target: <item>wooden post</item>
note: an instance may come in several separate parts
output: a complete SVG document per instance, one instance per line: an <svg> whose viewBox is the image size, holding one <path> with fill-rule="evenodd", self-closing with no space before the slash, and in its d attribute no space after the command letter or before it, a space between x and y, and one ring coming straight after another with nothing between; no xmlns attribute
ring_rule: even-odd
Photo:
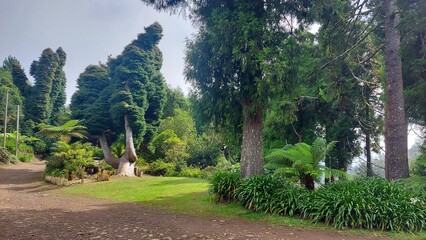
<svg viewBox="0 0 426 240"><path fill-rule="evenodd" d="M19 141L19 125L20 109L18 104L17 107L17 113L16 130L16 134L15 151L16 159L18 159Z"/></svg>
<svg viewBox="0 0 426 240"><path fill-rule="evenodd" d="M8 102L9 94L9 90L7 90L6 97L5 113L4 122L4 142L3 147L5 150L6 146L6 141L7 125L7 118L8 112L7 114L8 108Z"/></svg>

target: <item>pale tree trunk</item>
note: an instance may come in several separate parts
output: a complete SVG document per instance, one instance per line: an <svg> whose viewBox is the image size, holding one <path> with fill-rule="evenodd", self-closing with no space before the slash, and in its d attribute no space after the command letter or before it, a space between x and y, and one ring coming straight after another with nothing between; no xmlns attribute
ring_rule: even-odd
<svg viewBox="0 0 426 240"><path fill-rule="evenodd" d="M116 169L118 168L119 164L119 159L115 157L112 155L105 136L104 134L101 136L99 136L97 137L100 143L102 151L104 155L106 162L110 165Z"/></svg>
<svg viewBox="0 0 426 240"><path fill-rule="evenodd" d="M253 175L263 173L263 158L262 139L263 111L262 107L258 106L254 107L250 104L245 104L243 107L243 137L242 142L241 163L241 173L243 178L247 178Z"/></svg>
<svg viewBox="0 0 426 240"><path fill-rule="evenodd" d="M116 169L117 169L117 175L122 176L128 176L132 177L135 176L135 169L137 156L136 154L131 127L129 122L127 114L124 118L125 122L125 128L126 144L125 153L119 158L114 157L111 153L105 135L99 136L98 137L104 155L107 163Z"/></svg>
<svg viewBox="0 0 426 240"><path fill-rule="evenodd" d="M126 146L124 155L120 157L119 161L119 165L117 171L117 175L126 176L135 176L134 170L135 172L136 161L137 157L134 145L132 129L129 122L128 117L126 114L124 117L125 124L125 128Z"/></svg>
<svg viewBox="0 0 426 240"><path fill-rule="evenodd" d="M407 151L407 127L405 115L403 92L402 67L400 53L400 35L396 27L399 22L399 16L395 8L395 0L384 0L383 4L383 8L385 15L385 61L387 78L386 93L385 120L385 171L386 179L391 180L409 177L409 173Z"/></svg>

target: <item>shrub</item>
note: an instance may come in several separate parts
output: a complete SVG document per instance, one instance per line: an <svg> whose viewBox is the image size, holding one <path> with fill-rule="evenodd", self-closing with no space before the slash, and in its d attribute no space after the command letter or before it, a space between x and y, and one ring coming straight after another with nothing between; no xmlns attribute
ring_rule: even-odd
<svg viewBox="0 0 426 240"><path fill-rule="evenodd" d="M201 170L202 176L200 177L204 178L209 179L213 177L216 172L218 172L217 168L213 166L209 166Z"/></svg>
<svg viewBox="0 0 426 240"><path fill-rule="evenodd" d="M394 183L381 179L359 179L352 181L341 181L326 185L308 195L307 199L302 203L302 214L304 217L330 224L337 228L347 228L345 227L403 231L417 231L421 230L425 227L426 219L426 204L424 200L415 195L407 193L404 189Z"/></svg>
<svg viewBox="0 0 426 240"><path fill-rule="evenodd" d="M414 194L421 195L425 200L426 198L426 176L412 176L412 177L404 179L401 179L395 182L407 191L412 193Z"/></svg>
<svg viewBox="0 0 426 240"><path fill-rule="evenodd" d="M301 207L304 200L307 194L309 194L308 190L299 186L289 182L285 182L281 189L277 189L273 195L271 201L269 205L269 209L266 211L273 214L277 214L290 216L299 215L301 212Z"/></svg>
<svg viewBox="0 0 426 240"><path fill-rule="evenodd" d="M50 176L64 178L68 178L68 171L63 169L56 168L55 166L49 165L50 161L49 161L47 165L43 174L46 178L46 176Z"/></svg>
<svg viewBox="0 0 426 240"><path fill-rule="evenodd" d="M175 167L173 163L166 163L160 159L159 159L151 163L150 164L149 168L147 171L148 174L156 176L172 176L175 174L174 167Z"/></svg>
<svg viewBox="0 0 426 240"><path fill-rule="evenodd" d="M18 160L22 162L29 162L33 159L33 155L29 153L18 153Z"/></svg>
<svg viewBox="0 0 426 240"><path fill-rule="evenodd" d="M210 184L209 193L215 197L215 202L232 202L236 200L237 194L237 190L241 182L241 178L239 172L216 172L210 180Z"/></svg>
<svg viewBox="0 0 426 240"><path fill-rule="evenodd" d="M245 208L260 212L292 215L299 211L298 201L299 195L305 191L300 188L287 182L282 178L269 175L256 175L244 180L240 185L237 192L239 201Z"/></svg>
<svg viewBox="0 0 426 240"><path fill-rule="evenodd" d="M8 150L4 148L0 148L0 162L5 163L14 163L16 162L16 158L15 155L11 154Z"/></svg>
<svg viewBox="0 0 426 240"><path fill-rule="evenodd" d="M202 173L201 169L197 167L192 167L192 166L190 167L182 168L180 172L179 171L179 176L181 177L198 178L202 178Z"/></svg>

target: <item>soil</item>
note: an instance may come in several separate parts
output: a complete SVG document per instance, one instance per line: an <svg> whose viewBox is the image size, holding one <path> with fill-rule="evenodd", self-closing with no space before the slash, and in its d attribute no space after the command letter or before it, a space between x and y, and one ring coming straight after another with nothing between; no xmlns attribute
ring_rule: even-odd
<svg viewBox="0 0 426 240"><path fill-rule="evenodd" d="M266 240L271 239L313 239L317 240L384 239L384 237L370 236L351 236L345 231L329 231L305 229L285 226L276 226L269 224L242 220L199 217L173 213L147 207L140 204L121 203L87 197L73 196L63 193L58 186L45 183L42 178L42 172L45 167L45 161L32 162L0 167L0 239L14 240L19 239L123 239L175 240L180 239L194 240L203 239L221 239L225 240L250 239Z"/></svg>

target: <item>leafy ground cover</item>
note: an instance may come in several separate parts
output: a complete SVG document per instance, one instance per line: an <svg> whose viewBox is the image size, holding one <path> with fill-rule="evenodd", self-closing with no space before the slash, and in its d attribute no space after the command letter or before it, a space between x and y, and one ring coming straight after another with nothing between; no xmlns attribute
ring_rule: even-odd
<svg viewBox="0 0 426 240"><path fill-rule="evenodd" d="M215 204L214 199L209 196L208 191L209 184L207 180L201 179L182 178L174 177L147 177L143 178L116 178L112 181L106 182L100 182L69 187L63 189L64 192L75 195L84 195L99 198L110 199L121 202L136 202L145 205L164 209L169 211L193 215L211 217L217 216L229 218L242 218L254 221L266 221L274 224L318 229L332 231L338 231L333 228L322 224L315 224L310 221L292 217L285 217L260 213L254 213L242 207L235 203L223 204ZM359 230L346 230L349 234L360 235L384 235L398 238L399 239L426 239L426 233L422 232L417 234Z"/></svg>

